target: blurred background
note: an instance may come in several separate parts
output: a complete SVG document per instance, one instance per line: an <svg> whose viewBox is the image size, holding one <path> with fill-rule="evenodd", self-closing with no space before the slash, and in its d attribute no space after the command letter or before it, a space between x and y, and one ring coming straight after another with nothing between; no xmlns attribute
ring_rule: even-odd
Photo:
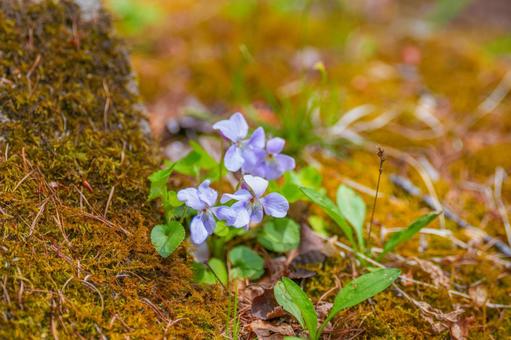
<svg viewBox="0 0 511 340"><path fill-rule="evenodd" d="M372 145L376 143L402 150L413 155L429 170L432 178L451 176L466 178L480 175L485 179L499 167L511 170L511 134L510 102L507 95L511 87L509 68L511 48L511 2L503 0L448 0L426 1L368 0L354 1L332 0L229 0L203 1L181 0L108 0L119 33L129 41L133 64L139 79L141 93L150 115L152 129L166 147L169 137L176 133L191 134L209 129L203 122L217 120L218 116L241 110L257 123L286 138L288 152L295 154L307 146L315 145L339 155L349 145Z"/></svg>

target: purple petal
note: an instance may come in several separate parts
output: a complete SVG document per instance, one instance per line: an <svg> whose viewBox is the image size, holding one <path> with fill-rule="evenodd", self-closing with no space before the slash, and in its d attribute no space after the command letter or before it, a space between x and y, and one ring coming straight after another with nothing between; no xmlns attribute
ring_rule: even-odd
<svg viewBox="0 0 511 340"><path fill-rule="evenodd" d="M222 204L227 202L231 200L241 201L245 201L249 200L252 196L252 194L247 190L243 189L239 189L233 194L223 194L221 200Z"/></svg>
<svg viewBox="0 0 511 340"><path fill-rule="evenodd" d="M264 161L266 154L263 149L243 148L242 154L244 161L242 168L243 173L248 174L252 174Z"/></svg>
<svg viewBox="0 0 511 340"><path fill-rule="evenodd" d="M210 207L214 205L216 202L218 195L218 193L213 189L209 187L210 183L210 180L204 180L199 186L198 191L198 195L200 199Z"/></svg>
<svg viewBox="0 0 511 340"><path fill-rule="evenodd" d="M250 172L246 172L254 176L261 177L267 179L268 179L266 175L266 163L263 159L263 161L259 163L251 169L250 168Z"/></svg>
<svg viewBox="0 0 511 340"><path fill-rule="evenodd" d="M285 172L294 169L295 165L295 160L291 157L287 155L279 154L275 156L275 160L278 164L279 169L283 172Z"/></svg>
<svg viewBox="0 0 511 340"><path fill-rule="evenodd" d="M266 190L268 185L268 181L263 178L249 175L247 175L243 176L244 180L253 191L255 193L256 197L260 197Z"/></svg>
<svg viewBox="0 0 511 340"><path fill-rule="evenodd" d="M234 222L230 225L236 228L248 227L249 221L250 223L250 218L251 210L246 202L239 202L234 204L233 203L232 209L236 216Z"/></svg>
<svg viewBox="0 0 511 340"><path fill-rule="evenodd" d="M261 171L263 172L263 177L269 180L273 180L279 178L283 173L279 167L279 165L275 160L271 160L261 167Z"/></svg>
<svg viewBox="0 0 511 340"><path fill-rule="evenodd" d="M189 207L195 210L201 210L205 208L206 208L206 204L199 198L199 194L197 189L195 188L187 188L181 190L177 193L177 197L179 201L183 202Z"/></svg>
<svg viewBox="0 0 511 340"><path fill-rule="evenodd" d="M209 236L210 235L213 233L213 232L216 226L216 223L212 213L208 211L208 212L201 214L202 215L201 218L205 228L207 231Z"/></svg>
<svg viewBox="0 0 511 340"><path fill-rule="evenodd" d="M261 204L254 204L252 210L252 212L250 218L250 223L253 224L257 224L261 222L263 218L263 208Z"/></svg>
<svg viewBox="0 0 511 340"><path fill-rule="evenodd" d="M234 210L230 207L226 206L219 206L217 207L211 208L212 213L220 220L225 221L227 225L231 225L235 222L236 218L236 214Z"/></svg>
<svg viewBox="0 0 511 340"><path fill-rule="evenodd" d="M261 202L263 206L265 213L268 215L279 218L286 216L287 212L289 208L289 204L287 200L281 195L277 193L271 193L261 199Z"/></svg>
<svg viewBox="0 0 511 340"><path fill-rule="evenodd" d="M259 126L253 133L249 140L245 143L245 147L248 147L258 149L263 149L265 145L265 133L263 128Z"/></svg>
<svg viewBox="0 0 511 340"><path fill-rule="evenodd" d="M224 163L226 167L229 171L234 172L238 171L242 166L244 162L241 151L239 147L235 145L231 145L225 154Z"/></svg>
<svg viewBox="0 0 511 340"><path fill-rule="evenodd" d="M206 240L208 236L208 232L205 227L201 217L201 215L197 215L192 219L190 227L190 233L191 239L194 244L201 244Z"/></svg>
<svg viewBox="0 0 511 340"><path fill-rule="evenodd" d="M269 140L268 141L266 147L266 148L269 153L276 154L280 153L283 150L285 143L284 139L277 137Z"/></svg>
<svg viewBox="0 0 511 340"><path fill-rule="evenodd" d="M235 143L245 138L248 132L248 126L244 118L241 113L234 113L229 119L220 121L213 125L213 129L219 130L224 136L230 140Z"/></svg>

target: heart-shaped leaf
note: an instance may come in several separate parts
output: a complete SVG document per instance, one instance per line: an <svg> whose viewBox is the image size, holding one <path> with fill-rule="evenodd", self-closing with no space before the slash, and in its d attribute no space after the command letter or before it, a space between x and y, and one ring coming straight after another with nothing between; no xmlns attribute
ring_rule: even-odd
<svg viewBox="0 0 511 340"><path fill-rule="evenodd" d="M294 221L287 218L283 218L279 219L273 219L268 222L261 228L257 238L258 242L267 249L276 252L285 252L297 248L300 242L300 226Z"/></svg>
<svg viewBox="0 0 511 340"><path fill-rule="evenodd" d="M185 236L185 230L181 223L174 221L172 221L167 224L163 225L157 225L152 229L151 234L151 241L153 245L157 251L161 256L165 258L169 256L176 250L180 243L184 240Z"/></svg>
<svg viewBox="0 0 511 340"><path fill-rule="evenodd" d="M228 255L229 260L233 267L231 270L232 278L247 278L253 280L258 279L264 272L264 262L263 258L258 255L255 251L246 246L237 246L230 251Z"/></svg>

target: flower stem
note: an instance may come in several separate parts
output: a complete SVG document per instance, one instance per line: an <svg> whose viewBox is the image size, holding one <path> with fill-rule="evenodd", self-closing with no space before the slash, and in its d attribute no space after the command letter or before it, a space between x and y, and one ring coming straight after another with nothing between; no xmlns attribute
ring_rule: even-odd
<svg viewBox="0 0 511 340"><path fill-rule="evenodd" d="M378 151L377 154L380 160L379 168L379 172L377 182L375 197L374 198L372 210L370 223L368 233L368 244L367 248L370 249L371 235L372 228L374 221L374 217L379 190L380 183L381 177L383 170L383 163L385 162L384 151L381 147L378 147Z"/></svg>

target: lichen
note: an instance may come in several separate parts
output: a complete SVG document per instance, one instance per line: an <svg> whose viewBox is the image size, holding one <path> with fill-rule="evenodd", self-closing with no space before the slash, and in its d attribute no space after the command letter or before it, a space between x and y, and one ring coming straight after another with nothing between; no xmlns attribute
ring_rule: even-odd
<svg viewBox="0 0 511 340"><path fill-rule="evenodd" d="M0 338L91 337L125 337L144 338L165 337L211 338L221 333L225 312L225 299L219 287L199 287L191 282L191 260L183 247L168 259L161 259L153 249L148 236L150 229L161 217L155 206L147 202L147 177L158 165L157 147L144 129L145 119L140 109L139 98L133 86L134 80L123 43L113 35L108 15L102 12L94 22L81 21L78 7L70 1L49 1L33 2L3 1L0 5L0 179L0 228L2 240L0 248L0 311Z"/></svg>

